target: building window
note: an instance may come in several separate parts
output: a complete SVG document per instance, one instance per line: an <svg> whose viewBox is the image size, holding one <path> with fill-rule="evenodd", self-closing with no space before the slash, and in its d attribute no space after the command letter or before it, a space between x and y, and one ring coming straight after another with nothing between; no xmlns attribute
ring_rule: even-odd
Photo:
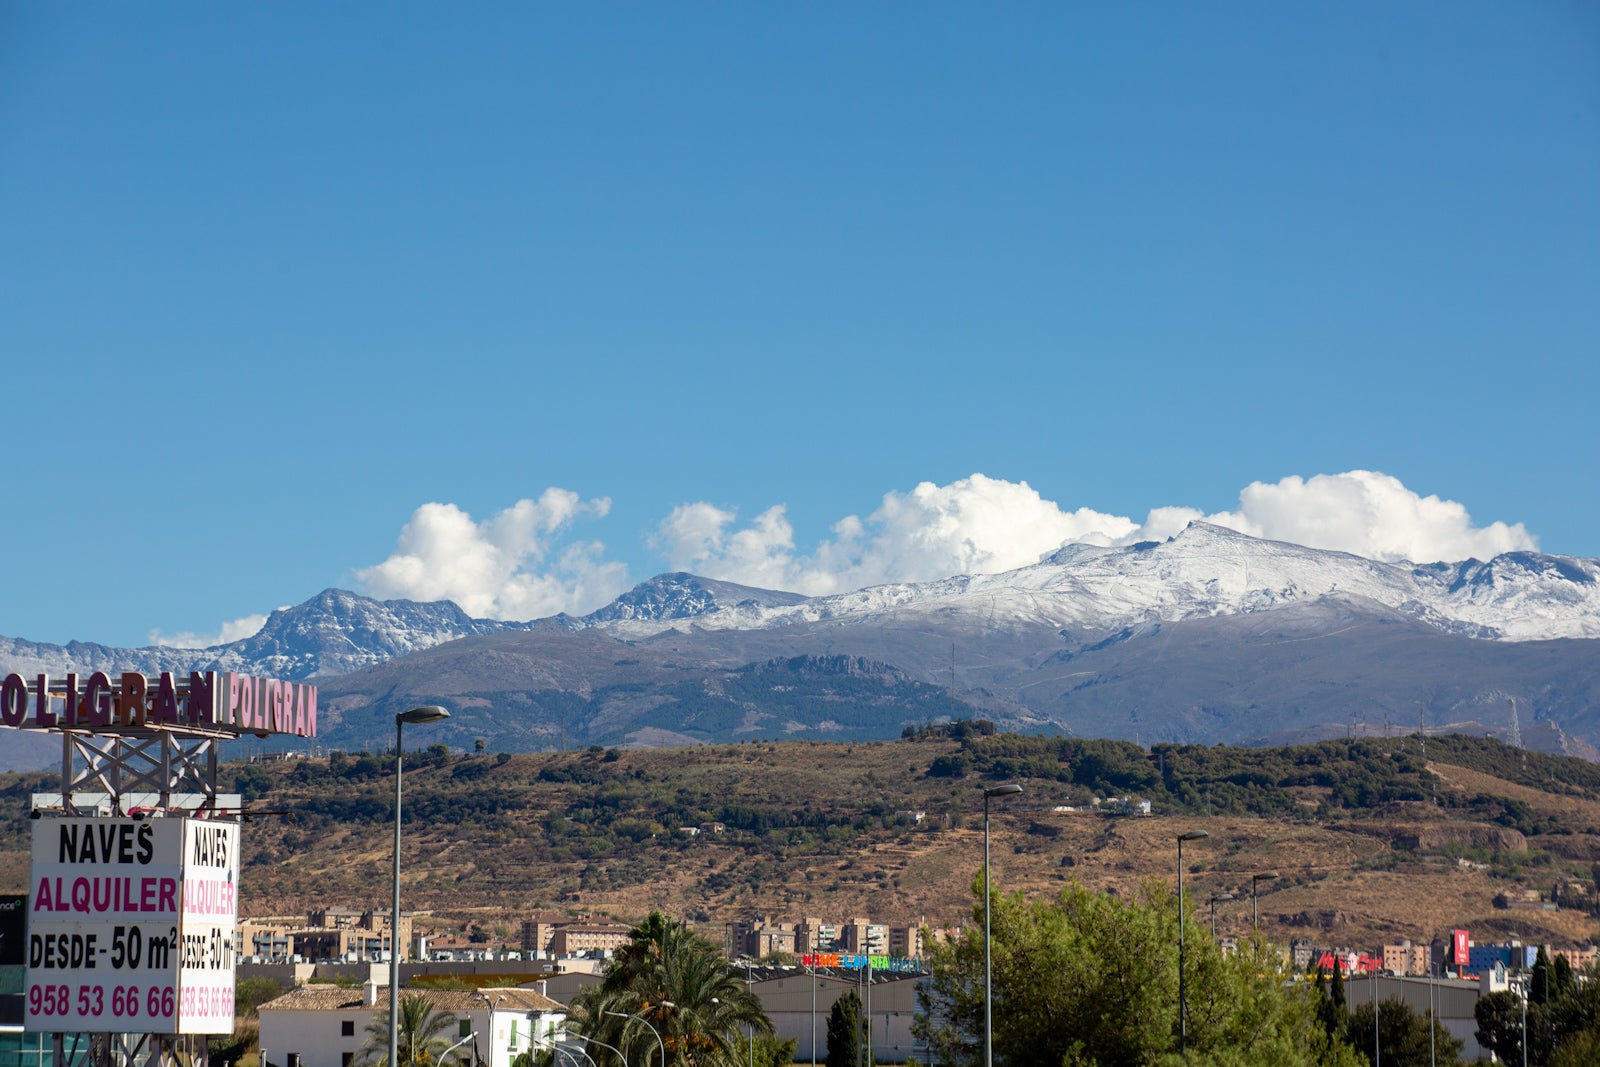
<svg viewBox="0 0 1600 1067"><path fill-rule="evenodd" d="M355 1024L353 1020L341 1020L341 1035L347 1037L355 1035Z"/></svg>
<svg viewBox="0 0 1600 1067"><path fill-rule="evenodd" d="M354 1061L355 1053L346 1051L341 1054L341 1067L353 1067Z"/></svg>
<svg viewBox="0 0 1600 1067"><path fill-rule="evenodd" d="M469 1036L472 1032L471 1027L471 1020L467 1018L461 1018L459 1022L458 1037L464 1038Z"/></svg>

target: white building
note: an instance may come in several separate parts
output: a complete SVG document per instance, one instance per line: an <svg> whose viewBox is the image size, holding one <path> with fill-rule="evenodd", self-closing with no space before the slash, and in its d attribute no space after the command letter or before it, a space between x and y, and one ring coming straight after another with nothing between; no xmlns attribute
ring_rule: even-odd
<svg viewBox="0 0 1600 1067"><path fill-rule="evenodd" d="M353 1067L363 1059L362 1048L369 1038L368 1026L387 1015L389 1000L387 988L368 983L362 987L302 986L259 1007L260 1039L264 1063L289 1064L294 1056L301 1067ZM402 989L402 997L423 996L432 1004L435 1014L451 1013L458 1021L448 1033L450 1041L461 1041L446 1061L449 1065L483 1063L490 1067L509 1067L516 1055L538 1044L550 1044L565 1022L565 1009L558 1003L530 988L491 988L480 990L413 989ZM386 1043L378 1056L387 1056Z"/></svg>

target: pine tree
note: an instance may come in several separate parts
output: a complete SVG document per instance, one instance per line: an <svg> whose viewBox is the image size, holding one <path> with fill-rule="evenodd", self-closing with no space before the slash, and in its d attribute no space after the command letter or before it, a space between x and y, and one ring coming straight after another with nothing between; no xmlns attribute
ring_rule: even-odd
<svg viewBox="0 0 1600 1067"><path fill-rule="evenodd" d="M826 1067L859 1067L858 1061L861 1044L861 1020L862 1002L853 988L836 1000L830 1012L826 1035L827 1040Z"/></svg>
<svg viewBox="0 0 1600 1067"><path fill-rule="evenodd" d="M1324 1032L1330 1039L1342 1037L1346 1013L1345 1009L1339 1001L1343 999L1342 985L1336 977L1330 981L1326 968L1319 967L1314 982L1314 992L1317 1018ZM1334 988L1338 986L1339 1000L1335 999ZM1334 972L1337 977L1338 971L1336 963Z"/></svg>

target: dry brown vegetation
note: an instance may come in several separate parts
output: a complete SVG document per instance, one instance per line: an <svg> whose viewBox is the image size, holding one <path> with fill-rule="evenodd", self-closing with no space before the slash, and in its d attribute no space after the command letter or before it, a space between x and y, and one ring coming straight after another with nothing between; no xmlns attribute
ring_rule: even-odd
<svg viewBox="0 0 1600 1067"><path fill-rule="evenodd" d="M970 917L972 882L983 861L981 780L927 776L932 760L958 750L950 740L851 745L795 742L513 756L408 757L405 780L404 895L407 909L430 912L437 929L516 933L521 919L536 911L583 912L632 921L657 908L721 932L721 922L754 917L843 919L855 915L945 927ZM1185 845L1185 887L1208 925L1211 895L1231 891L1238 899L1216 905L1218 932L1242 936L1251 926L1251 874L1276 870L1279 879L1260 883L1261 926L1270 937L1370 949L1403 937L1423 941L1464 925L1479 942L1509 937L1561 944L1589 942L1600 922L1585 910L1509 911L1494 908L1496 894L1525 886L1548 891L1558 879L1592 883L1596 835L1582 832L1529 837L1456 808L1418 802L1332 814L1310 802L1295 818L1160 813L1146 817L1058 811L1083 793L1069 783L1022 779L1026 793L994 805L991 850L997 885L1029 894L1055 893L1069 878L1106 891L1129 892L1141 878L1176 879L1176 834L1202 828L1209 838ZM258 816L246 827L241 909L249 916L297 916L316 905L384 908L390 879L393 781L382 756L362 773L334 774L326 760L292 759L251 768L254 807L286 814ZM1581 831L1600 827L1600 798L1580 791L1547 792L1460 766L1430 763L1440 790L1514 798L1535 815ZM665 808L722 818L727 810L801 814L804 828L739 828L686 836L663 821ZM0 890L24 891L26 819L0 854ZM1459 865L1459 856L1482 858L1488 868ZM920 823L895 814L921 810Z"/></svg>

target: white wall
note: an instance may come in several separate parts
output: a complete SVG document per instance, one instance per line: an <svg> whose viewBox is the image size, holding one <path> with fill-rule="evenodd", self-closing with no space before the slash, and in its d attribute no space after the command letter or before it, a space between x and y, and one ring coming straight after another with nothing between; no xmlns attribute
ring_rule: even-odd
<svg viewBox="0 0 1600 1067"><path fill-rule="evenodd" d="M361 1006L338 1010L292 1010L270 1009L260 1012L260 1047L266 1050L269 1062L276 1067L284 1067L289 1053L299 1053L301 1067L342 1067L345 1053L352 1053L352 1062L360 1062L361 1050L368 1036L367 1027L378 1014L376 1008ZM458 1019L467 1019L469 1032L476 1032L477 1052L490 1067L509 1067L517 1054L534 1046L534 1036L547 1043L560 1028L565 1017L560 1013L540 1014L531 1018L523 1012L487 1010L455 1013ZM470 1065L474 1042L469 1041L451 1054L448 1064ZM343 1022L353 1021L353 1036L342 1035ZM452 1031L450 1039L453 1043L459 1036Z"/></svg>

